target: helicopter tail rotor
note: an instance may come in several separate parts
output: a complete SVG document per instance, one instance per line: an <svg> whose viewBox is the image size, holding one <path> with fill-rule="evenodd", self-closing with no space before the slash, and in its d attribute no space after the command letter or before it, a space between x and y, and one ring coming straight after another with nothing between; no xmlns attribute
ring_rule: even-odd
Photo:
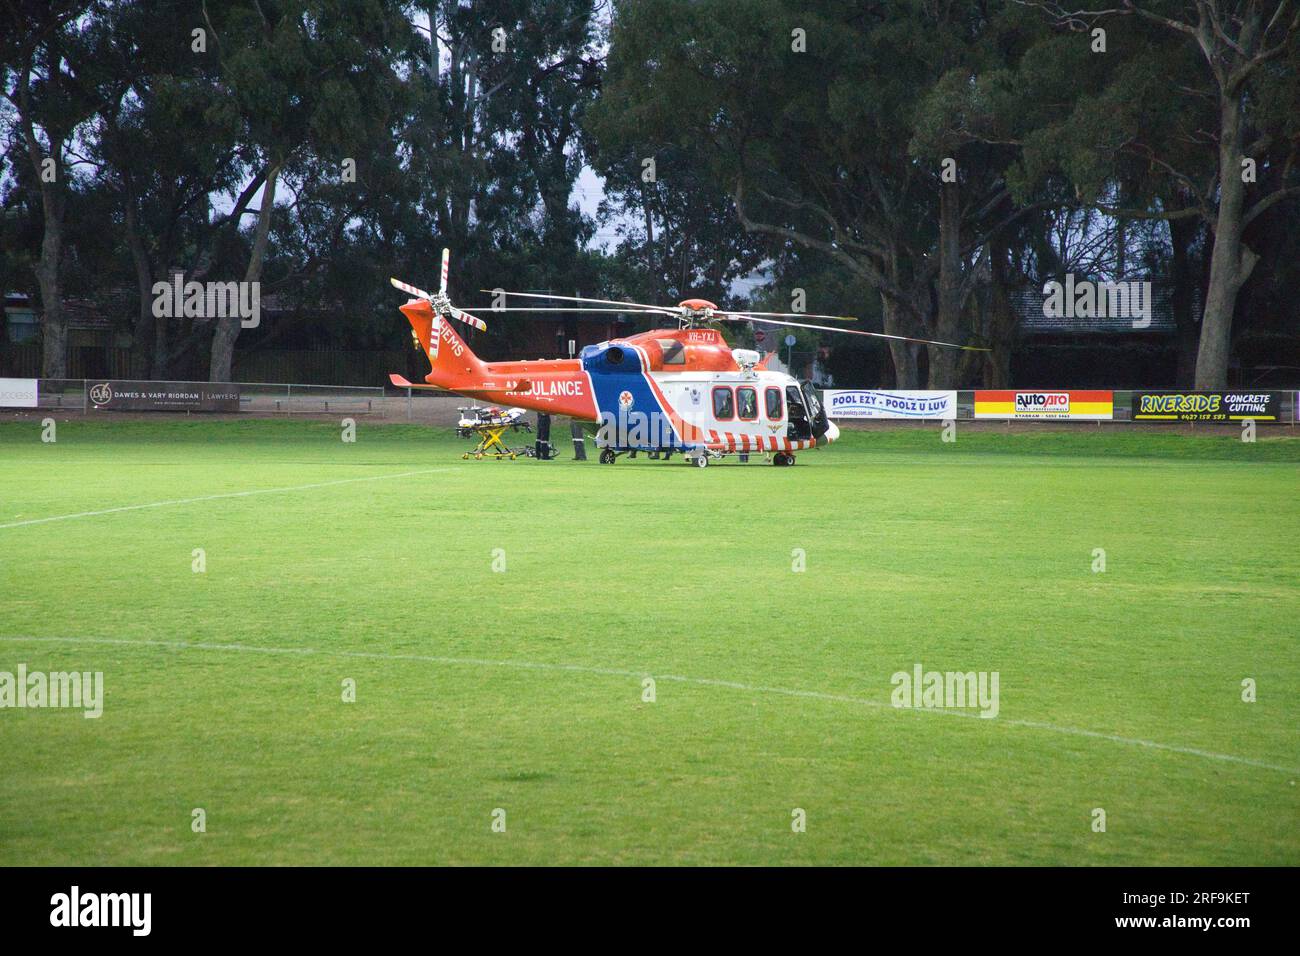
<svg viewBox="0 0 1300 956"><path fill-rule="evenodd" d="M419 299L425 300L431 304L436 317L447 315L481 331L486 331L488 325L479 318L453 305L447 293L450 255L449 249L444 248L442 254L439 293L431 293L390 276L390 285Z"/></svg>

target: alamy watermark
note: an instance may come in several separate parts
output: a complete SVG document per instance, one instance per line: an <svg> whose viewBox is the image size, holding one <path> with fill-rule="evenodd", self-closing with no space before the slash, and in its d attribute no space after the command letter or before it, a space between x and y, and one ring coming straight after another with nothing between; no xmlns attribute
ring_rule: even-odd
<svg viewBox="0 0 1300 956"><path fill-rule="evenodd" d="M624 403L621 399L618 413L606 410L601 412L595 441L599 447L670 447L677 444L676 431L670 418L657 411L646 412L627 409L630 402Z"/></svg>
<svg viewBox="0 0 1300 956"><path fill-rule="evenodd" d="M152 309L155 318L202 318L206 319L239 317L242 328L257 328L260 323L260 282L183 282L180 273L173 275L172 281L158 281L151 287L154 298Z"/></svg>
<svg viewBox="0 0 1300 956"><path fill-rule="evenodd" d="M999 711L999 689L1000 675L998 671L960 672L925 671L920 663L916 663L911 672L901 671L894 673L891 678L894 690L891 696L891 704L897 708L957 709L978 708L980 718L995 718Z"/></svg>
<svg viewBox="0 0 1300 956"><path fill-rule="evenodd" d="M1055 318L1131 318L1133 328L1142 329L1150 327L1152 316L1152 285L1150 281L1112 282L1076 281L1075 275L1068 273L1064 282L1050 281L1044 285L1043 292L1046 297L1043 306L1043 316Z"/></svg>
<svg viewBox="0 0 1300 956"><path fill-rule="evenodd" d="M103 711L103 672L56 672L28 671L25 664L19 663L16 672L0 671L0 708L75 708L84 710L83 717L90 719L99 718Z"/></svg>
<svg viewBox="0 0 1300 956"><path fill-rule="evenodd" d="M151 892L111 893L82 893L78 885L73 885L68 893L57 893L51 896L50 925L54 927L129 927L135 937L148 936L151 931Z"/></svg>

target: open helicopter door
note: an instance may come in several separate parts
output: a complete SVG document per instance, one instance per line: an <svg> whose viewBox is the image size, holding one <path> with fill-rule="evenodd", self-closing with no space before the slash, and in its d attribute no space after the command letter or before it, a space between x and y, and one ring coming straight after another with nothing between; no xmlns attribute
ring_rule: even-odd
<svg viewBox="0 0 1300 956"><path fill-rule="evenodd" d="M788 415L788 438L793 441L798 440L809 440L813 436L811 419L801 389L796 385L786 385L786 403Z"/></svg>

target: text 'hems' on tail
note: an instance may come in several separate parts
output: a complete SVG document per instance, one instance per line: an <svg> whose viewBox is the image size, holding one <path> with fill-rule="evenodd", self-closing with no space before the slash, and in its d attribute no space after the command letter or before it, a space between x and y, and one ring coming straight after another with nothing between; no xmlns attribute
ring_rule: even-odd
<svg viewBox="0 0 1300 956"><path fill-rule="evenodd" d="M449 321L435 312L430 301L417 299L402 305L400 309L410 323L421 348L429 359L431 370L425 382L449 389L481 382L483 378L483 365L456 332Z"/></svg>

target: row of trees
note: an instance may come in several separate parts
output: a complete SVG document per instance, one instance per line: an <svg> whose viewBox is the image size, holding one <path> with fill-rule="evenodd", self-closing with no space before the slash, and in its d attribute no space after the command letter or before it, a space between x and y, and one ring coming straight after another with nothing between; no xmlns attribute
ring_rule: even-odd
<svg viewBox="0 0 1300 956"><path fill-rule="evenodd" d="M82 2L36 0L7 6L0 28L4 89L4 262L0 282L19 289L34 274L41 303L45 377L64 375L66 347L65 299L129 280L138 287L138 310L132 330L134 375L164 377L206 355L212 380L229 380L239 317L156 319L151 286L177 268L190 280L261 280L263 295L282 293L323 306L312 317L333 326L312 332L355 347L395 342L388 274L428 276L443 244L456 249L461 290L524 268L534 282L569 285L594 281L583 248L594 227L568 204L582 161L580 114L597 92L601 63L594 46L599 28L591 0L462 4L452 0L413 4L390 0Z"/></svg>
<svg viewBox="0 0 1300 956"><path fill-rule="evenodd" d="M386 276L429 277L442 245L456 249L458 290L500 285L664 301L707 290L716 297L761 266L771 281L753 299L786 310L797 287L808 311L854 312L888 333L989 343L991 357L891 342L888 352L898 386L1006 383L1017 318L1009 291L1071 272L1094 279L1168 278L1182 343L1180 378L1206 388L1225 384L1234 327L1295 332L1300 239L1290 227L1300 206L1300 14L1290 0L1126 0L1095 12L1024 0L623 0L610 12L593 0L432 0L238 0L234 2L13 0L0 21L3 144L0 285L40 293L45 377L65 374L67 299L126 284L138 290L131 330L133 375L167 377L203 358L213 380L229 379L239 318L155 318L151 286L178 268L190 279L241 279L320 307L310 312L312 340L365 348L400 341ZM571 202L584 164L604 176L606 199L595 221ZM256 333L265 345L305 332L288 323ZM620 236L609 254L591 244L599 228Z"/></svg>
<svg viewBox="0 0 1300 956"><path fill-rule="evenodd" d="M843 281L878 297L884 331L952 341L971 335L996 347L990 378L1005 378L1013 316L1004 292L1011 282L1041 282L1068 270L1112 280L1158 274L1175 280L1176 311L1193 332L1196 385L1223 386L1227 373L1231 332L1242 288L1265 262L1254 305L1296 281L1294 223L1300 195L1300 13L1286 0L1126 0L1108 10L1078 11L1047 3L982 0L892 0L796 4L780 0L639 0L619 6L603 95L590 117L605 156L656 155L660 192L623 191L621 201L651 210L684 248L654 254L690 259L689 237L706 234L714 210L726 206L748 233L777 242L779 287L821 285L819 264L832 263ZM962 377L953 349L929 349L929 384L948 387ZM890 347L899 385L920 381L917 349L896 341ZM1272 312L1295 322L1295 306L1283 299Z"/></svg>

